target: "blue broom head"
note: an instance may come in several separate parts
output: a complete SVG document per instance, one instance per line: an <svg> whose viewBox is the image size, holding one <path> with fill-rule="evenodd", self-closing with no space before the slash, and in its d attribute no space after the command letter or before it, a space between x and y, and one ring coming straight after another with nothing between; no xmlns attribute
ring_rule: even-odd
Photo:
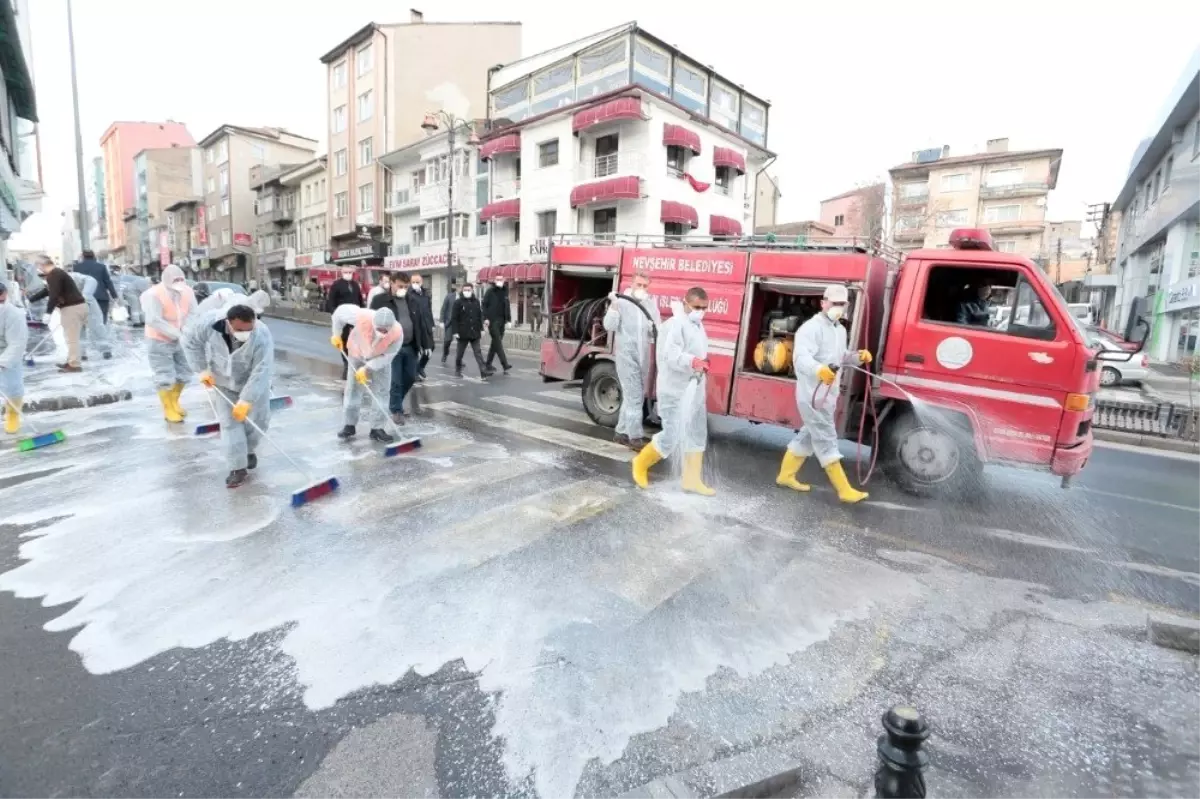
<svg viewBox="0 0 1200 799"><path fill-rule="evenodd" d="M270 399L270 411L277 411L293 407L294 402L292 396L281 396L279 397L274 397Z"/></svg>
<svg viewBox="0 0 1200 799"><path fill-rule="evenodd" d="M384 457L390 457L416 450L422 446L421 439L415 437L386 446L384 453Z"/></svg>
<svg viewBox="0 0 1200 799"><path fill-rule="evenodd" d="M19 441L17 447L18 451L24 452L60 443L65 440L65 434L60 430L55 431Z"/></svg>
<svg viewBox="0 0 1200 799"><path fill-rule="evenodd" d="M337 477L331 477L294 492L291 498L291 507L299 507L336 491L340 485Z"/></svg>
<svg viewBox="0 0 1200 799"><path fill-rule="evenodd" d="M198 436L220 432L220 424L216 422L197 425L194 434Z"/></svg>
<svg viewBox="0 0 1200 799"><path fill-rule="evenodd" d="M24 365L27 367L33 367L36 365L33 358L26 358Z"/></svg>

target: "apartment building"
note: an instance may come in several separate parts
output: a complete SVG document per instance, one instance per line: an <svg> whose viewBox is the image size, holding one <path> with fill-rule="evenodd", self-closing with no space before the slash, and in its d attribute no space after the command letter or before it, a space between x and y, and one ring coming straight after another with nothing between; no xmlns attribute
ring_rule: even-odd
<svg viewBox="0 0 1200 799"><path fill-rule="evenodd" d="M251 168L250 184L255 193L256 222L254 235L256 248L254 275L260 285L283 287L288 270L293 270L298 243L299 184L283 184L281 177L297 168L301 164L281 164L274 166L255 166Z"/></svg>
<svg viewBox="0 0 1200 799"><path fill-rule="evenodd" d="M1118 330L1131 331L1130 318L1144 317L1151 328L1145 351L1154 359L1175 360L1200 354L1197 345L1200 338L1200 50L1198 50L1169 98L1166 111L1156 122L1150 137L1139 146L1124 184L1112 206L1113 214L1121 214L1116 255L1116 277L1115 318L1110 321Z"/></svg>
<svg viewBox="0 0 1200 799"><path fill-rule="evenodd" d="M998 250L1017 253L1033 258L1040 254L1048 193L1055 188L1062 157L1062 149L1010 151L1008 138L989 140L985 152L961 156L951 156L949 147L915 152L911 161L889 170L893 184L892 215L894 219L892 238L896 247L905 252L924 247L947 246L951 230L963 227L981 227L989 230Z"/></svg>
<svg viewBox="0 0 1200 799"><path fill-rule="evenodd" d="M113 122L99 140L103 161L104 193L108 244L111 256L124 263L133 263L133 252L127 252L124 219L127 212L135 207L136 199L134 183L134 157L143 150L173 147L192 147L196 144L184 124L168 120L162 123L150 122Z"/></svg>
<svg viewBox="0 0 1200 799"><path fill-rule="evenodd" d="M169 252L169 261L181 267L190 278L201 279L208 276L200 273L199 269L207 257L207 230L204 224L205 206L199 190L193 196L177 200L166 207L168 225L167 230L167 245Z"/></svg>
<svg viewBox="0 0 1200 799"><path fill-rule="evenodd" d="M40 210L41 191L40 160L36 128L38 117L32 70L32 53L27 0L0 0L0 72L8 100L0 108L0 144L3 148L3 156L0 160L0 259L8 260L7 241L29 214Z"/></svg>
<svg viewBox="0 0 1200 799"><path fill-rule="evenodd" d="M778 224L778 203L782 196L779 186L778 178L764 170L758 173L756 184L756 194L754 202L754 219L753 232L757 233L765 231Z"/></svg>
<svg viewBox="0 0 1200 799"><path fill-rule="evenodd" d="M306 163L315 156L316 140L276 127L249 127L225 124L205 136L198 145L202 148L204 183L201 191L205 202L204 220L207 229L208 255L201 269L212 278L232 282L248 282L253 274L254 237L258 222L255 191L251 186L251 168Z"/></svg>
<svg viewBox="0 0 1200 799"><path fill-rule="evenodd" d="M871 241L882 240L886 232L885 227L886 201L884 184L877 183L858 187L821 201L819 220L822 225L831 228L833 237L846 238L863 238Z"/></svg>
<svg viewBox="0 0 1200 799"><path fill-rule="evenodd" d="M109 250L108 239L107 208L105 202L103 161L102 157L97 156L90 162L85 188L85 196L88 208L88 237L90 247L101 261L107 259Z"/></svg>
<svg viewBox="0 0 1200 799"><path fill-rule="evenodd" d="M374 157L425 137L421 125L426 112L441 110L462 119L485 116L489 69L521 57L521 25L517 22L427 23L420 12L413 10L407 23L391 24L369 23L321 57L327 71L330 232L344 263L379 265L386 254L383 206L388 187Z"/></svg>
<svg viewBox="0 0 1200 799"><path fill-rule="evenodd" d="M133 204L122 216L128 222L124 227L124 247L110 255L116 265L134 267L144 274L153 274L170 261L168 208L181 200L196 196L198 192L200 169L200 153L197 147L168 147L142 150L133 157Z"/></svg>
<svg viewBox="0 0 1200 799"><path fill-rule="evenodd" d="M484 277L499 273L519 282L536 283L544 279L544 260L549 238L562 233L608 239L643 236L653 239L698 237L735 238L754 230L757 189L754 178L772 155L767 149L768 103L632 23L603 31L497 70L492 77L490 117L493 124L480 149L480 157L490 162L490 197L478 216L489 227L491 268Z"/></svg>
<svg viewBox="0 0 1200 799"><path fill-rule="evenodd" d="M329 218L327 161L326 156L320 156L281 175L280 180L284 186L296 188L296 208L297 252L290 266L296 273L287 275L289 284L306 281L311 275L309 270L322 268L327 261L329 239L328 232Z"/></svg>

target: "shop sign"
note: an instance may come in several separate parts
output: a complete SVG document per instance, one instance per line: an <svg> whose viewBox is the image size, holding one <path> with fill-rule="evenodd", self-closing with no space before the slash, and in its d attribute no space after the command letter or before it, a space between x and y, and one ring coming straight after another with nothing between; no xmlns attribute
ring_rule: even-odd
<svg viewBox="0 0 1200 799"><path fill-rule="evenodd" d="M190 257L194 260L208 259L208 247L193 247L190 251Z"/></svg>
<svg viewBox="0 0 1200 799"><path fill-rule="evenodd" d="M1168 288L1164 310L1169 312L1200 306L1200 275L1176 284Z"/></svg>
<svg viewBox="0 0 1200 799"><path fill-rule="evenodd" d="M235 232L232 237L232 241L234 246L248 247L252 246L253 242L251 234L245 233L237 233Z"/></svg>
<svg viewBox="0 0 1200 799"><path fill-rule="evenodd" d="M258 257L258 267L264 269L289 269L294 267L295 254L293 248L284 248L260 254Z"/></svg>
<svg viewBox="0 0 1200 799"><path fill-rule="evenodd" d="M357 244L334 250L331 255L331 260L335 263L351 262L382 257L380 242L370 242L363 244Z"/></svg>
<svg viewBox="0 0 1200 799"><path fill-rule="evenodd" d="M550 250L550 237L543 237L536 240L529 248L529 253L530 257L543 256L548 254Z"/></svg>
<svg viewBox="0 0 1200 799"><path fill-rule="evenodd" d="M294 261L294 267L298 269L303 268L309 268L321 266L327 263L327 252L323 250L297 255Z"/></svg>
<svg viewBox="0 0 1200 799"><path fill-rule="evenodd" d="M206 248L208 243L208 239L206 225L206 206L200 204L196 210L198 242L200 246Z"/></svg>
<svg viewBox="0 0 1200 799"><path fill-rule="evenodd" d="M448 261L448 254L444 252L414 256L391 256L385 259L383 266L386 271L410 271L428 268L441 268L446 266ZM462 265L457 253L455 257L456 265Z"/></svg>

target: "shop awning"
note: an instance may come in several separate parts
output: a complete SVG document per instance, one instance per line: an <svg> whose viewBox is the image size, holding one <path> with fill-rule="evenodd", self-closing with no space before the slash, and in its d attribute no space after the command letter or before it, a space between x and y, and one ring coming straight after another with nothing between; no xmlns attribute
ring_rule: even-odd
<svg viewBox="0 0 1200 799"><path fill-rule="evenodd" d="M487 141L482 144L480 150L480 159L486 161L497 155L513 153L520 153L521 147L520 133L509 133Z"/></svg>
<svg viewBox="0 0 1200 799"><path fill-rule="evenodd" d="M571 208L589 204L621 199L641 199L641 178L626 176L606 179L581 185L574 188L571 193L570 200Z"/></svg>
<svg viewBox="0 0 1200 799"><path fill-rule="evenodd" d="M710 235L715 236L740 236L742 233L742 224L738 221L727 217L716 215L710 215Z"/></svg>
<svg viewBox="0 0 1200 799"><path fill-rule="evenodd" d="M481 220L486 221L490 221L494 219L517 218L520 216L520 198L514 198L497 201L490 203L483 208L480 213Z"/></svg>
<svg viewBox="0 0 1200 799"><path fill-rule="evenodd" d="M524 277L524 281L534 283L541 282L545 282L546 278L546 263L532 263L527 265L528 269Z"/></svg>
<svg viewBox="0 0 1200 799"><path fill-rule="evenodd" d="M713 162L715 167L727 167L735 169L742 174L747 173L745 159L743 155L731 149L719 147L714 147Z"/></svg>
<svg viewBox="0 0 1200 799"><path fill-rule="evenodd" d="M523 282L528 271L530 264L519 264L514 268L512 280L515 282Z"/></svg>
<svg viewBox="0 0 1200 799"><path fill-rule="evenodd" d="M476 276L476 282L486 282L490 280L494 267L482 267L478 272Z"/></svg>
<svg viewBox="0 0 1200 799"><path fill-rule="evenodd" d="M687 225L694 229L698 227L698 214L696 209L686 204L667 200L663 200L661 204L660 221L664 223L674 223Z"/></svg>
<svg viewBox="0 0 1200 799"><path fill-rule="evenodd" d="M515 272L518 266L515 264L508 264L496 268L497 271L493 272L492 278L494 279L498 277L508 281L513 280Z"/></svg>
<svg viewBox="0 0 1200 799"><path fill-rule="evenodd" d="M663 142L664 146L679 146L690 150L695 154L699 154L701 150L700 136L696 133L682 126L667 123L664 127Z"/></svg>
<svg viewBox="0 0 1200 799"><path fill-rule="evenodd" d="M643 119L641 99L637 97L620 97L582 110L575 113L573 119L573 131L577 133L594 126L616 121Z"/></svg>

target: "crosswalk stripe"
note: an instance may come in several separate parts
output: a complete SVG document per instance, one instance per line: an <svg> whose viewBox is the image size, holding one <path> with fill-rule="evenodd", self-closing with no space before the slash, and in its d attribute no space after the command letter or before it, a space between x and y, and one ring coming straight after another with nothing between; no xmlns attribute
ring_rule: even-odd
<svg viewBox="0 0 1200 799"><path fill-rule="evenodd" d="M595 584L648 611L653 609L691 583L695 578L709 569L713 561L712 553L705 551L706 547L696 548L690 539L696 532L689 527L667 520L652 532L641 534L626 547L616 559L598 561L591 569Z"/></svg>
<svg viewBox="0 0 1200 799"><path fill-rule="evenodd" d="M425 407L462 419L477 422L489 427L514 433L548 443L569 448L621 462L630 462L635 454L625 447L614 443L512 417L492 413L452 402L429 403Z"/></svg>
<svg viewBox="0 0 1200 799"><path fill-rule="evenodd" d="M485 401L530 411L531 412L591 426L596 425L584 411L562 408L543 403L510 396L503 395L483 397Z"/></svg>
<svg viewBox="0 0 1200 799"><path fill-rule="evenodd" d="M581 392L579 389L569 390L560 389L537 392L537 396L553 399L557 401L571 404L577 407L581 406Z"/></svg>

